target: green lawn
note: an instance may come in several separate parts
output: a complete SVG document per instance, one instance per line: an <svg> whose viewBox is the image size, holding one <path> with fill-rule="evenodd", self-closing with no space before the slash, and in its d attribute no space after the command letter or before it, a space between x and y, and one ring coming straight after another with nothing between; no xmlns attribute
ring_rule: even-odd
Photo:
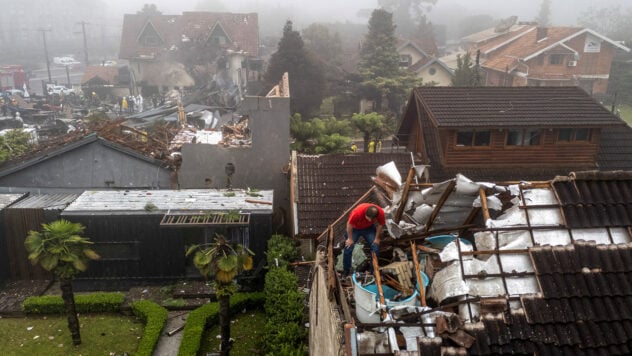
<svg viewBox="0 0 632 356"><path fill-rule="evenodd" d="M632 106L623 104L617 105L617 109L620 110L621 119L622 119L629 124L627 125L632 125Z"/></svg>
<svg viewBox="0 0 632 356"><path fill-rule="evenodd" d="M231 337L235 340L232 348L230 352L231 356L247 356L264 355L263 348L264 326L266 322L266 316L264 310L253 310L231 316L232 323L231 326ZM208 352L215 352L219 351L220 339L216 337L220 334L220 329L218 325L204 332L202 341L201 350L198 354L204 355Z"/></svg>
<svg viewBox="0 0 632 356"><path fill-rule="evenodd" d="M58 355L109 355L113 352L120 356L125 352L131 355L135 352L143 332L144 325L137 318L114 314L88 314L79 316L81 331L82 344L76 347L72 343L65 316L45 316L18 318L0 318L0 352L3 356L14 355L45 355L49 356Z"/></svg>

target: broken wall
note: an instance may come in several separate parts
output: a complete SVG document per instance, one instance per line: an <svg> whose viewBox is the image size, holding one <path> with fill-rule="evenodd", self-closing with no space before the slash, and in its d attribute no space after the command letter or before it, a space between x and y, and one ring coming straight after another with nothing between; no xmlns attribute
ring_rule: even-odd
<svg viewBox="0 0 632 356"><path fill-rule="evenodd" d="M313 276L313 281L309 298L309 313L310 317L309 322L309 355L339 355L341 350L346 347L343 343L344 337L342 329L341 317L335 304L329 301L328 296L327 277L327 273L326 269L316 265Z"/></svg>
<svg viewBox="0 0 632 356"><path fill-rule="evenodd" d="M178 173L178 178L181 188L189 189L212 188L227 188L226 164L231 163L236 167L231 178L231 184L233 188L245 189L274 190L274 210L278 224L272 228L277 232L280 223L289 221L287 214L289 210L289 177L287 173L290 157L290 127L290 98L245 97L239 109L240 115L249 115L249 125L252 135L252 144L248 146L233 146L225 147L220 145L202 144L186 144L182 146L182 164Z"/></svg>

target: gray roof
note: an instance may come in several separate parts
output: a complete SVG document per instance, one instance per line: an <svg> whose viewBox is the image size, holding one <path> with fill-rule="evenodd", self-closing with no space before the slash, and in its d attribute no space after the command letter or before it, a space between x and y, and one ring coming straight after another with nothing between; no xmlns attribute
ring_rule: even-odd
<svg viewBox="0 0 632 356"><path fill-rule="evenodd" d="M58 210L62 210L79 196L79 194L38 194L29 196L22 200L10 206L11 209L37 209Z"/></svg>
<svg viewBox="0 0 632 356"><path fill-rule="evenodd" d="M27 194L0 194L0 209L4 209L5 208L14 202L20 199L26 195Z"/></svg>
<svg viewBox="0 0 632 356"><path fill-rule="evenodd" d="M126 214L161 214L179 212L194 213L200 211L225 211L236 210L244 212L264 214L272 214L273 191L269 189L248 194L245 190L189 189L187 190L133 190L87 191L82 194L63 211L62 215L79 215L100 213L104 212L111 213L116 212Z"/></svg>

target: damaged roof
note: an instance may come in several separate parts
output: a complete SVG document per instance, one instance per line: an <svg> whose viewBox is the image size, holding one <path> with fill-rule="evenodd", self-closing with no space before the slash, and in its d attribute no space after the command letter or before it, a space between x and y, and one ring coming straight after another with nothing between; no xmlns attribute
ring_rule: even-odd
<svg viewBox="0 0 632 356"><path fill-rule="evenodd" d="M355 293L342 280L328 286L340 295L341 311L351 310L351 320L343 320L357 332L355 340L347 337L344 344L355 343L360 354L393 353L403 355L449 354L628 354L632 352L632 310L629 306L632 301L632 172L591 172L578 172L544 181L501 184L472 181L461 175L445 182L417 184L406 182L391 204L385 207L389 235L382 239L380 259L392 264L399 259L393 251L399 248L410 252L409 242L423 245L435 238L448 239L447 244L419 250L420 266L431 280L425 295L428 307L376 303L383 316L377 324L359 322L359 305L366 302L359 299L352 302ZM331 240L324 234L323 245L338 246L344 237L336 233ZM328 260L334 258L334 248L325 248Z"/></svg>

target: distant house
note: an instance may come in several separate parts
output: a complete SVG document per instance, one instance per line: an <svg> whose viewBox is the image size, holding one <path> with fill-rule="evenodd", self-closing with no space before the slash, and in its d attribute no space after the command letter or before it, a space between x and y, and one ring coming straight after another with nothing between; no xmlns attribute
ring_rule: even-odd
<svg viewBox="0 0 632 356"><path fill-rule="evenodd" d="M617 148L608 141L618 135L617 143L631 138L629 127L578 87L485 87L469 88L447 87L421 87L413 90L412 94L396 136L402 146L415 153L424 163L430 165L430 180L435 181L447 179L459 172L475 180L487 176L496 180L539 179L578 170L621 169L632 169L632 150L627 143Z"/></svg>
<svg viewBox="0 0 632 356"><path fill-rule="evenodd" d="M481 67L486 71L486 86L561 86L578 85L590 94L605 94L607 87L611 64L616 51L631 51L627 47L590 29L573 27L540 27L534 23L518 24L483 31L464 38L466 49L473 54L480 50Z"/></svg>
<svg viewBox="0 0 632 356"><path fill-rule="evenodd" d="M412 71L426 83L434 83L440 86L447 86L451 84L451 79L454 71L445 65L438 57L438 50L433 38L427 37L422 39L408 40L399 40L397 50L400 55L400 67L408 69Z"/></svg>
<svg viewBox="0 0 632 356"><path fill-rule="evenodd" d="M85 70L81 82L82 89L86 96L94 92L101 98L105 98L107 95L122 96L130 94L129 67L101 66L88 66Z"/></svg>
<svg viewBox="0 0 632 356"><path fill-rule="evenodd" d="M119 57L128 60L135 81L147 91L164 91L168 89L188 87L195 85L193 74L214 73L226 69L229 77L235 85L244 86L251 80L255 79L260 69L258 17L256 13L240 14L234 13L185 12L181 15L166 15L126 14L124 19Z"/></svg>

